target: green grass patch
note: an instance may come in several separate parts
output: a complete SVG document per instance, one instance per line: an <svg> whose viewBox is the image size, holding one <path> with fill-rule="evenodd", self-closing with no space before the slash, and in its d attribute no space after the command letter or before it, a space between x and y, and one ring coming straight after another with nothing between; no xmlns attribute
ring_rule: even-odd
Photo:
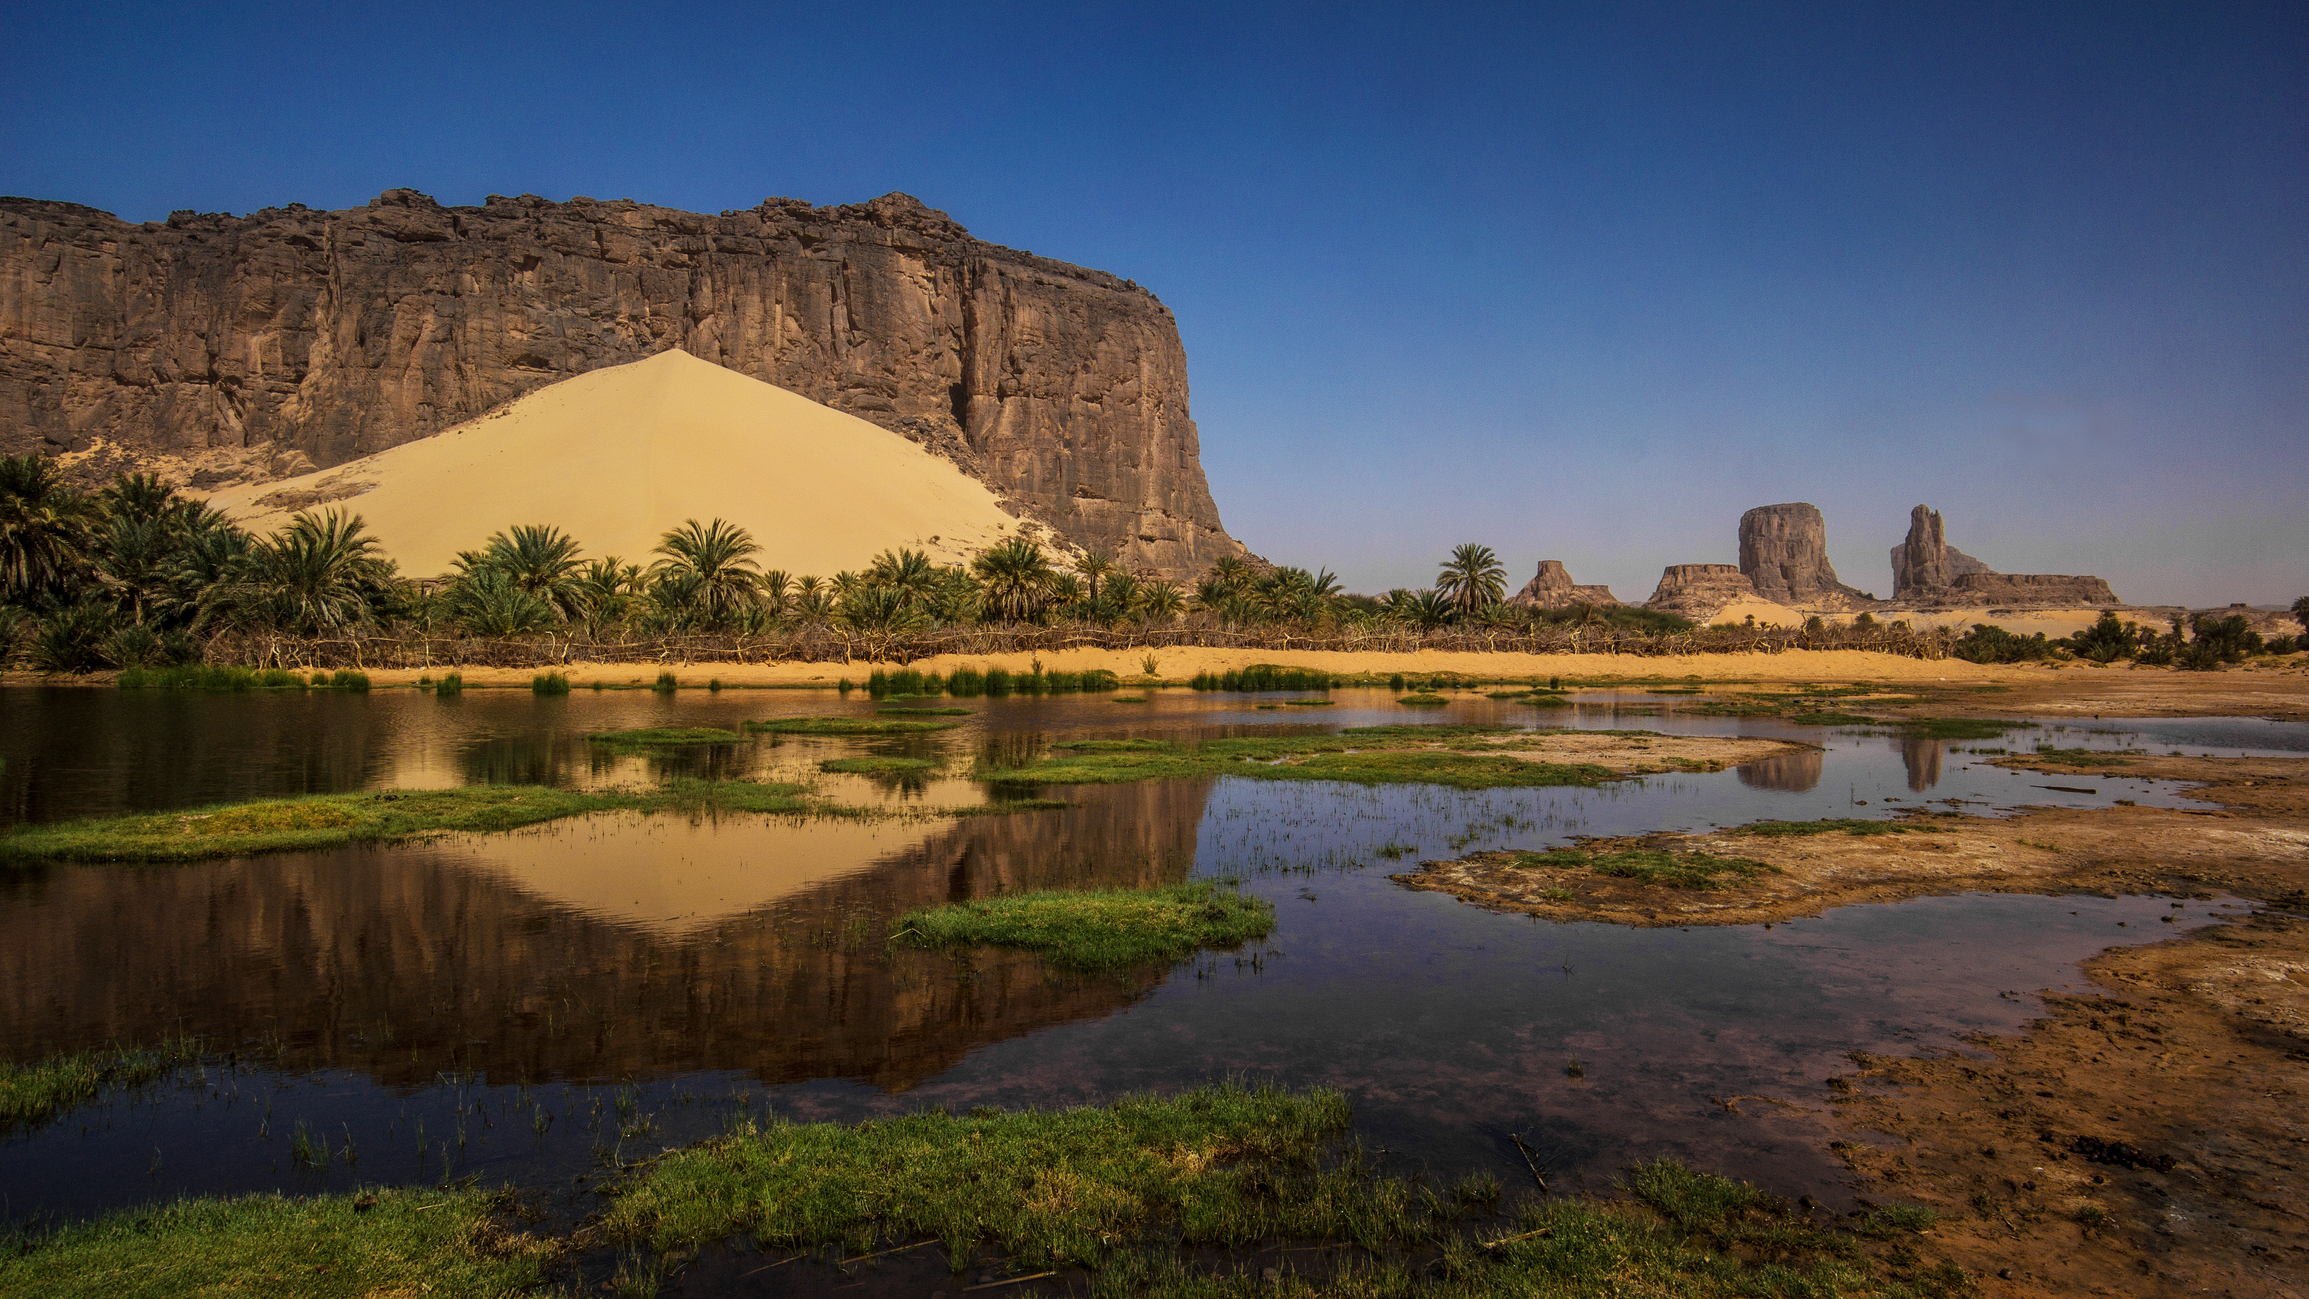
<svg viewBox="0 0 2309 1299"><path fill-rule="evenodd" d="M1329 735L1212 739L1194 747L1147 739L1070 741L1052 746L1051 755L1019 767L982 769L978 778L999 783L1052 785L1125 783L1153 779L1187 779L1219 775L1258 779L1342 781L1367 784L1414 783L1469 788L1592 786L1622 778L1601 765L1537 762L1506 753L1457 754L1443 749L1451 740L1475 735L1536 734L1514 728L1484 725L1448 726L1399 725L1355 728Z"/></svg>
<svg viewBox="0 0 2309 1299"><path fill-rule="evenodd" d="M1449 703L1448 699L1438 694L1422 692L1401 697L1396 700L1399 705L1409 707L1440 707Z"/></svg>
<svg viewBox="0 0 2309 1299"><path fill-rule="evenodd" d="M906 717L953 716L968 716L972 714L972 709L960 707L935 707L884 706L875 710L878 715Z"/></svg>
<svg viewBox="0 0 2309 1299"><path fill-rule="evenodd" d="M1743 881L1764 873L1778 873L1776 868L1754 859L1642 849L1605 853L1593 853L1572 849L1558 849L1543 853L1519 853L1514 864L1524 868L1585 869L1604 876L1631 880L1640 885L1705 891L1726 886L1718 877L1729 874Z"/></svg>
<svg viewBox="0 0 2309 1299"><path fill-rule="evenodd" d="M2131 765L2132 757L2085 749L2065 749L2049 746L2039 746L2033 753L2000 759L1990 765L2021 766L2050 762L2073 766L2099 768L2117 768Z"/></svg>
<svg viewBox="0 0 2309 1299"><path fill-rule="evenodd" d="M694 727L690 728L642 728L592 733L587 738L590 743L607 748L640 751L666 747L735 743L742 738L736 733L719 728Z"/></svg>
<svg viewBox="0 0 2309 1299"><path fill-rule="evenodd" d="M2038 724L2032 722L1988 719L1952 718L1912 718L1893 723L1902 730L1928 738L1948 740L1977 740L1998 738L2013 730L2032 728Z"/></svg>
<svg viewBox="0 0 2309 1299"><path fill-rule="evenodd" d="M962 724L957 722L924 720L913 717L875 716L871 717L809 716L781 718L744 722L747 731L787 734L833 736L900 734L952 729ZM923 712L931 710L897 710L908 712Z"/></svg>
<svg viewBox="0 0 2309 1299"><path fill-rule="evenodd" d="M122 1211L19 1241L0 1258L0 1296L42 1296L52 1299L171 1299L181 1296L292 1295L314 1299L352 1299L389 1295L509 1295L535 1292L544 1282L546 1264L560 1249L554 1242L506 1231L497 1223L508 1197L484 1192L379 1188L358 1198L348 1195L301 1198L261 1195L230 1199L197 1199Z"/></svg>
<svg viewBox="0 0 2309 1299"><path fill-rule="evenodd" d="M1299 707L1328 707L1335 706L1335 701L1327 699L1295 698L1279 701L1286 706Z"/></svg>
<svg viewBox="0 0 2309 1299"><path fill-rule="evenodd" d="M0 860L189 861L267 852L324 850L356 843L392 843L440 833L501 831L571 816L622 810L798 813L828 810L803 798L799 786L742 781L676 780L653 790L584 792L537 786L491 786L308 796L40 825L20 825L0 833Z"/></svg>
<svg viewBox="0 0 2309 1299"><path fill-rule="evenodd" d="M846 774L915 774L934 770L943 765L940 761L919 758L867 756L823 760L817 765L821 771Z"/></svg>
<svg viewBox="0 0 2309 1299"><path fill-rule="evenodd" d="M1767 820L1738 827L1736 833L1772 837L1797 837L1836 833L1858 836L1908 833L1912 830L1937 833L1936 827L1913 826L1895 822L1845 818L1829 818L1810 821Z"/></svg>
<svg viewBox="0 0 2309 1299"><path fill-rule="evenodd" d="M1274 925L1273 905L1203 880L1156 888L1023 892L910 912L892 926L892 943L931 949L1002 947L1038 952L1055 965L1073 970L1100 971L1179 961L1206 947L1234 947L1270 933Z"/></svg>
<svg viewBox="0 0 2309 1299"><path fill-rule="evenodd" d="M26 1063L0 1063L0 1130L33 1126L55 1117L60 1112L113 1089L140 1086L163 1079L179 1067L199 1059L197 1040L187 1037L166 1038L156 1049L111 1049L77 1052Z"/></svg>

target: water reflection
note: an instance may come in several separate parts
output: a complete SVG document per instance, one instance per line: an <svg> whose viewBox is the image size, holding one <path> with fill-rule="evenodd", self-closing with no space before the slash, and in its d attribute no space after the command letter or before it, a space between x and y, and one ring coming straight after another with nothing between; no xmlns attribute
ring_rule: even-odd
<svg viewBox="0 0 2309 1299"><path fill-rule="evenodd" d="M421 1085L450 1063L484 1072L492 1081L614 1077L700 1069L745 1071L768 1083L849 1076L898 1090L950 1067L971 1049L1069 1020L1107 1014L1144 996L1162 977L1057 979L1034 957L990 954L961 969L948 957L884 953L887 920L910 908L1026 888L1173 883L1191 870L1207 781L1090 790L1065 812L879 824L615 817L416 850L356 849L144 870L57 866L8 879L0 893L0 1019L19 1058L187 1032L225 1043L276 1043L288 1068L354 1068L390 1085Z"/></svg>
<svg viewBox="0 0 2309 1299"><path fill-rule="evenodd" d="M1942 758L1948 742L1937 739L1913 736L1902 736L1895 741L1907 773L1908 788L1913 792L1924 792L1939 784L1942 776Z"/></svg>
<svg viewBox="0 0 2309 1299"><path fill-rule="evenodd" d="M1801 793L1813 790L1821 781L1826 755L1821 749L1789 753L1738 766L1736 770L1740 783L1751 788Z"/></svg>

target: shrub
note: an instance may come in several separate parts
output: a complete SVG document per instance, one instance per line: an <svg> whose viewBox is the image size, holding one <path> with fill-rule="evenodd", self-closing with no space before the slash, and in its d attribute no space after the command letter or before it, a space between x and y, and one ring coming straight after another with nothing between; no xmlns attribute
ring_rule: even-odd
<svg viewBox="0 0 2309 1299"><path fill-rule="evenodd" d="M570 683L564 674L557 672L547 672L533 676L532 685L533 694L545 696L567 695L570 690ZM661 677L661 682L667 678Z"/></svg>
<svg viewBox="0 0 2309 1299"><path fill-rule="evenodd" d="M2140 648L2140 633L2137 625L2121 621L2115 612L2103 612L2093 626L2077 633L2059 644L2089 661L2105 664L2137 655Z"/></svg>
<svg viewBox="0 0 2309 1299"><path fill-rule="evenodd" d="M111 666L102 648L113 632L111 613L99 606L82 605L58 613L43 624L31 639L30 656L33 666L44 672L83 673Z"/></svg>
<svg viewBox="0 0 2309 1299"><path fill-rule="evenodd" d="M1957 641L1952 650L1956 657L1980 664L1997 664L2047 660L2055 656L2056 648L2043 633L2023 637L1993 624L1977 624Z"/></svg>
<svg viewBox="0 0 2309 1299"><path fill-rule="evenodd" d="M369 692L371 684L370 680L364 672L353 670L339 670L329 682L331 688L340 691L364 694Z"/></svg>
<svg viewBox="0 0 2309 1299"><path fill-rule="evenodd" d="M1402 673L1394 673L1389 680L1389 690L1399 694L1405 690L1405 679Z"/></svg>
<svg viewBox="0 0 2309 1299"><path fill-rule="evenodd" d="M331 674L325 671L316 671L311 675L309 684L316 687L327 686L331 684Z"/></svg>
<svg viewBox="0 0 2309 1299"><path fill-rule="evenodd" d="M661 672L652 685L653 692L671 694L681 687L677 676L669 670ZM561 691L555 693L566 693L566 687Z"/></svg>
<svg viewBox="0 0 2309 1299"><path fill-rule="evenodd" d="M1013 684L1012 675L1005 668L995 667L988 670L985 675L984 688L987 696L1006 696L1012 692Z"/></svg>
<svg viewBox="0 0 2309 1299"><path fill-rule="evenodd" d="M964 667L955 669L947 678L945 683L946 693L956 697L972 697L986 694L986 675L979 671Z"/></svg>
<svg viewBox="0 0 2309 1299"><path fill-rule="evenodd" d="M156 666L166 661L165 651L160 637L148 628L138 625L133 625L116 630L104 641L102 655L111 662L125 668Z"/></svg>
<svg viewBox="0 0 2309 1299"><path fill-rule="evenodd" d="M438 683L435 688L435 693L440 696L460 695L464 684L460 673L452 672L445 675Z"/></svg>
<svg viewBox="0 0 2309 1299"><path fill-rule="evenodd" d="M2249 619L2241 614L2218 618L2198 614L2192 620L2193 639L2190 648L2206 647L2206 651L2222 663L2237 663L2247 656L2262 650L2262 638L2252 630Z"/></svg>

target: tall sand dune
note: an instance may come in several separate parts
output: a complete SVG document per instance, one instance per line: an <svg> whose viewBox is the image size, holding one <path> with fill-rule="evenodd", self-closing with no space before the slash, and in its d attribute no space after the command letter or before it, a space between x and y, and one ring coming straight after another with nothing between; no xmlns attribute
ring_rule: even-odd
<svg viewBox="0 0 2309 1299"><path fill-rule="evenodd" d="M762 548L758 562L799 576L860 568L885 547L914 547L941 562L958 562L1022 527L986 486L895 433L677 349L638 362L596 370L529 394L465 425L312 475L217 491L210 503L256 533L275 530L301 509L338 507L358 513L407 575L428 577L448 570L458 551L478 549L493 532L521 524L554 524L574 535L589 558L610 555L645 564L662 535L686 519L723 518L748 529Z"/></svg>

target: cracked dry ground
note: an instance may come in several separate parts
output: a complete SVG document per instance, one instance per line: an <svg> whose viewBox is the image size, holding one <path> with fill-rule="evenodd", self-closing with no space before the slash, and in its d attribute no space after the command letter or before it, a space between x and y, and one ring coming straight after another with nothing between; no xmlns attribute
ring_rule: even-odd
<svg viewBox="0 0 2309 1299"><path fill-rule="evenodd" d="M2110 995L2046 997L2047 1014L2018 1036L1975 1038L1971 1056L1913 1058L1855 1055L1858 1073L1826 1082L1841 1155L1873 1200L1921 1203L1942 1213L1934 1244L1974 1276L1984 1295L2227 1295L2309 1299L2309 1125L2300 1109L2309 1074L2309 759L2127 759L2125 775L2201 782L2191 798L2218 806L2184 809L2036 810L2005 819L1916 815L1901 834L1770 837L1732 833L1587 842L1589 852L1634 847L1752 858L1777 869L1718 890L1669 890L1562 870L1518 870L1507 853L1433 864L1401 880L1485 905L1557 917L1661 925L1745 923L1812 914L1834 905L1967 890L2245 896L2268 904L2251 919L2150 946L2112 950L2083 967ZM2091 775L2109 770L2019 759L2030 770ZM1548 888L1580 892L1569 902L1541 897Z"/></svg>

